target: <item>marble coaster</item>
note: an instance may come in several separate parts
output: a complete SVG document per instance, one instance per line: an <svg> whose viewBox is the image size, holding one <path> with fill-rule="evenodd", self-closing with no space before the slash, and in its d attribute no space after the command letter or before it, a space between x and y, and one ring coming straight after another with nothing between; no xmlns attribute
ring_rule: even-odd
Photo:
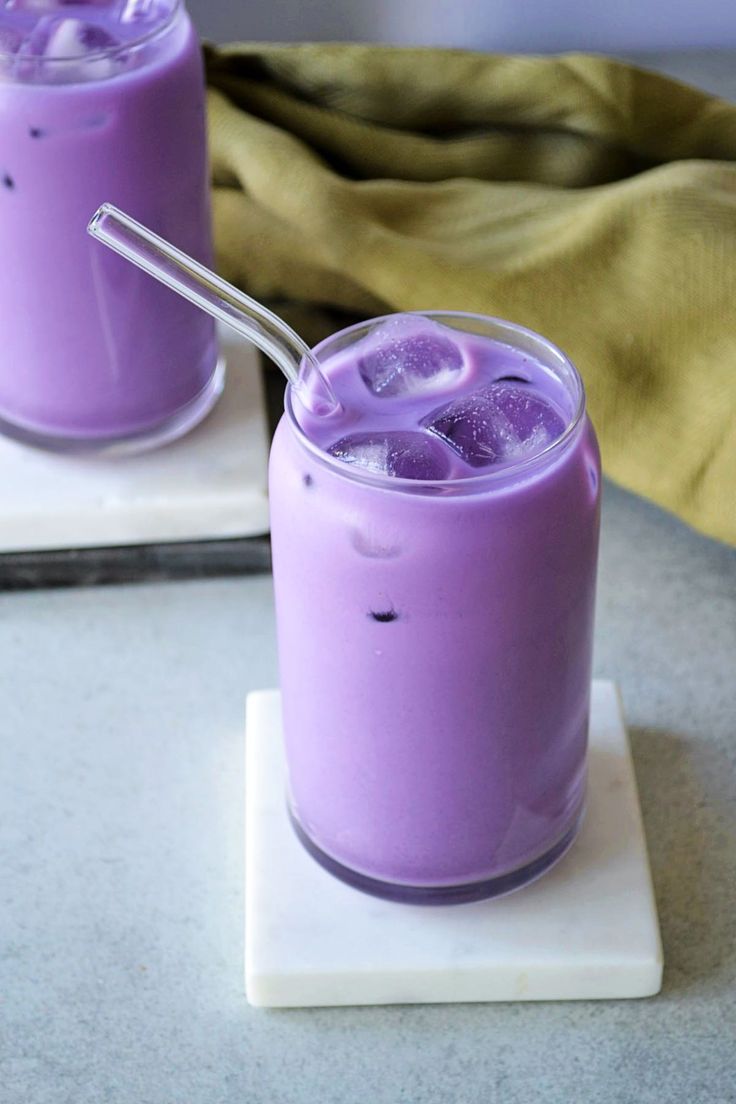
<svg viewBox="0 0 736 1104"><path fill-rule="evenodd" d="M140 455L107 459L51 454L0 436L0 553L254 536L268 532L268 506L266 492L268 435L258 355L254 348L223 327L219 336L227 367L226 388L212 414L189 434L170 445Z"/></svg>
<svg viewBox="0 0 736 1104"><path fill-rule="evenodd" d="M596 681L593 685L587 814L579 836L569 853L539 881L504 898L466 905L428 907L394 904L370 897L336 880L311 859L294 836L285 811L279 691L259 691L248 696L246 755L246 992L250 1004L263 1007L624 998L651 996L660 990L663 964L656 908L630 751L617 689L612 682Z"/></svg>

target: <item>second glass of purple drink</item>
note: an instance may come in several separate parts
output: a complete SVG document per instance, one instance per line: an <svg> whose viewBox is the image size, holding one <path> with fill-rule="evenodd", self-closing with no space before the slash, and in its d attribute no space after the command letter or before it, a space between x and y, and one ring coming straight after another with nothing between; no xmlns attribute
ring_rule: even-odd
<svg viewBox="0 0 736 1104"><path fill-rule="evenodd" d="M92 241L85 232L90 213L105 200L115 201L206 265L212 263L202 61L196 35L181 0L5 0L0 5L0 221L4 249L0 275L0 301L3 313L3 356L0 368L0 430L32 444L63 451L141 449L178 437L205 416L221 393L223 378L212 319Z"/></svg>
<svg viewBox="0 0 736 1104"><path fill-rule="evenodd" d="M600 460L579 374L565 355L542 336L507 322L463 313L435 313L374 320L334 335L314 350L343 407L327 418L308 414L290 385L271 454L270 487L274 578L290 808L295 830L310 853L332 873L367 892L404 902L453 903L499 895L525 884L547 870L571 846L583 814L599 513Z"/></svg>

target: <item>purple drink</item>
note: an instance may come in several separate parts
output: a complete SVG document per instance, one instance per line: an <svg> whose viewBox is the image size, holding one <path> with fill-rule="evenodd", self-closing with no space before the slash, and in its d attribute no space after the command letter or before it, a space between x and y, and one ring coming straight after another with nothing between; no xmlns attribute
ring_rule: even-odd
<svg viewBox="0 0 736 1104"><path fill-rule="evenodd" d="M362 889L399 900L437 902L468 900L503 893L536 877L565 852L575 835L583 808L599 513L599 459L579 377L562 353L542 338L509 323L465 315L397 316L349 329L323 343L316 351L346 413L321 419L307 414L292 394L274 440L270 478L272 534L284 724L292 817L303 843L329 870Z"/></svg>
<svg viewBox="0 0 736 1104"><path fill-rule="evenodd" d="M0 225L4 250L0 276L0 300L3 312L3 355L0 370L0 429L34 443L62 449L156 444L186 431L210 409L222 387L213 320L91 240L85 232L88 220L103 201L116 203L204 263L212 264L202 65L197 38L179 0L0 0Z"/></svg>

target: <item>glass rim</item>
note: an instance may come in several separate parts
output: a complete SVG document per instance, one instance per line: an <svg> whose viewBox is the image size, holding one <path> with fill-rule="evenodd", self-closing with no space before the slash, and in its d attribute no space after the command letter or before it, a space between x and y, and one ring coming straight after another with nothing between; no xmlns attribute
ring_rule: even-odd
<svg viewBox="0 0 736 1104"><path fill-rule="evenodd" d="M87 62L93 62L113 57L128 50L136 49L145 45L169 29L180 12L184 10L184 0L172 0L170 10L165 20L138 37L117 44L109 47L96 50L92 52L74 56L64 56L46 55L37 58L28 56L20 59L29 62L38 61L44 63L49 63L56 67L62 67L66 65L83 65ZM0 61L13 60L17 58L19 54L0 50ZM28 83L44 83L42 81ZM26 83L21 80L17 83Z"/></svg>
<svg viewBox="0 0 736 1104"><path fill-rule="evenodd" d="M296 416L293 403L294 387L290 382L285 391L284 407L287 420L297 439L323 466L343 477L371 486L417 494L435 489L457 495L472 493L491 483L498 483L518 478L519 474L544 465L554 456L564 450L578 429L586 413L586 395L583 381L574 363L560 347L537 331L502 318L471 312L443 310L396 312L359 322L338 331L319 342L313 349L319 361L319 353L333 341L358 330L393 319L398 313L418 316L438 321L445 319L468 320L496 326L510 333L523 335L544 346L559 358L571 375L576 390L574 411L563 433L543 449L531 455L473 476L445 479L411 479L372 471L355 464L348 464L320 449L303 431Z"/></svg>

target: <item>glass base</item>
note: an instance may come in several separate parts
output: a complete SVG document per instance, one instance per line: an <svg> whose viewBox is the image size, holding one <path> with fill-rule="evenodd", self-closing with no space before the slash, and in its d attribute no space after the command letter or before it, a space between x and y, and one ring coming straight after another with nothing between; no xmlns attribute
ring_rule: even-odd
<svg viewBox="0 0 736 1104"><path fill-rule="evenodd" d="M85 455L118 456L136 454L160 447L181 437L190 431L208 415L222 394L225 380L225 357L219 357L212 376L205 387L188 403L162 422L139 431L120 437L84 437L47 434L21 426L0 416L0 434L28 445L48 451L70 455Z"/></svg>
<svg viewBox="0 0 736 1104"><path fill-rule="evenodd" d="M438 886L417 886L386 882L360 873L342 864L321 850L306 833L289 808L291 824L299 840L311 857L331 874L354 888L373 896L399 903L423 905L444 905L468 903L506 895L531 883L545 873L564 856L575 840L584 816L584 808L580 811L569 829L545 854L516 870L496 877L466 884Z"/></svg>

